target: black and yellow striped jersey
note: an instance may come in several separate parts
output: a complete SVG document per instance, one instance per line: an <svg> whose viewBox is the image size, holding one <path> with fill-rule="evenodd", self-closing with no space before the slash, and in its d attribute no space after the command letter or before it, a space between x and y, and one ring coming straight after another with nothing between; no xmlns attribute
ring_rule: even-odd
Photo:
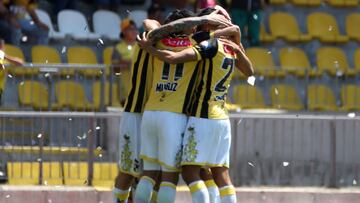
<svg viewBox="0 0 360 203"><path fill-rule="evenodd" d="M146 111L165 111L186 114L188 113L190 104L195 84L198 76L199 67L200 61L195 61L177 64L169 64L158 59L159 58L154 57L153 64L154 68L152 88L151 89L149 99L145 108ZM167 38L160 41L157 45L158 48L175 51L179 51L188 48L193 48L198 57L198 60L202 59L197 49L193 47L190 38Z"/></svg>
<svg viewBox="0 0 360 203"><path fill-rule="evenodd" d="M142 49L136 44L133 48L132 66L131 71L130 85L130 90L127 97L124 108L124 112L143 113L145 104L148 98L151 87L152 81L152 76L153 72L151 64L152 64L152 58L149 53L148 53Z"/></svg>
<svg viewBox="0 0 360 203"><path fill-rule="evenodd" d="M201 43L200 45L205 51L200 52L203 59L201 63L201 67L199 79L196 86L194 96L192 99L191 111L190 116L211 119L228 119L228 112L225 106L228 90L233 73L234 72L236 55L230 48L219 40L215 38Z"/></svg>

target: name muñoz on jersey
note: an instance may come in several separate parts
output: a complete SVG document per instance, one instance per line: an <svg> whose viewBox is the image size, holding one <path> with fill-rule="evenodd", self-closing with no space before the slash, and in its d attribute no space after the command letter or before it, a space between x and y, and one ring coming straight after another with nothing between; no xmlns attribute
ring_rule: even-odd
<svg viewBox="0 0 360 203"><path fill-rule="evenodd" d="M196 61L176 64L170 64L160 60L154 56L153 65L153 82L148 101L145 107L145 111L165 111L186 114L189 112L189 107L200 67L200 62ZM163 49L174 51L179 51L188 48L193 48L198 57L199 61L202 58L196 48L192 46L191 40L188 38L166 38L157 43L157 47Z"/></svg>

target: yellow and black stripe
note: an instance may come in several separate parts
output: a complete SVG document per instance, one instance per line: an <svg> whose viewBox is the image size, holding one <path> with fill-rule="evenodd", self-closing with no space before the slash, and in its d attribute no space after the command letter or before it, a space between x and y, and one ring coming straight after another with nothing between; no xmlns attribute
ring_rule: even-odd
<svg viewBox="0 0 360 203"><path fill-rule="evenodd" d="M133 60L131 80L131 86L125 105L124 112L141 113L144 111L144 107L148 96L148 91L149 91L152 79L152 72L150 64L151 57L148 53L141 49L136 45Z"/></svg>

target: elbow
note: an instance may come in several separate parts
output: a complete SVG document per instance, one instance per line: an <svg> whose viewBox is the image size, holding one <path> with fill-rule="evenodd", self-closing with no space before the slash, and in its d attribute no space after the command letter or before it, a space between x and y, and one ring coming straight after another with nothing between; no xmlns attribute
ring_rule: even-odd
<svg viewBox="0 0 360 203"><path fill-rule="evenodd" d="M178 63L178 62L175 56L170 54L165 56L164 57L162 60L167 63L171 64L175 64Z"/></svg>

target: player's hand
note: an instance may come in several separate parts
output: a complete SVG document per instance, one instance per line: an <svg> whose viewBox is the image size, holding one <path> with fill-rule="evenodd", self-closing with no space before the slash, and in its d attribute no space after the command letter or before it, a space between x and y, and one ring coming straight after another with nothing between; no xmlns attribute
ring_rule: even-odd
<svg viewBox="0 0 360 203"><path fill-rule="evenodd" d="M207 19L209 24L221 27L225 27L232 26L231 20L230 22L224 15L223 15L216 13L218 12L214 12L210 14L207 17Z"/></svg>
<svg viewBox="0 0 360 203"><path fill-rule="evenodd" d="M140 38L140 35L137 35L136 39L138 43L138 44L141 48L147 50L151 45L152 47L152 43L147 39L145 31L144 34L143 32Z"/></svg>

